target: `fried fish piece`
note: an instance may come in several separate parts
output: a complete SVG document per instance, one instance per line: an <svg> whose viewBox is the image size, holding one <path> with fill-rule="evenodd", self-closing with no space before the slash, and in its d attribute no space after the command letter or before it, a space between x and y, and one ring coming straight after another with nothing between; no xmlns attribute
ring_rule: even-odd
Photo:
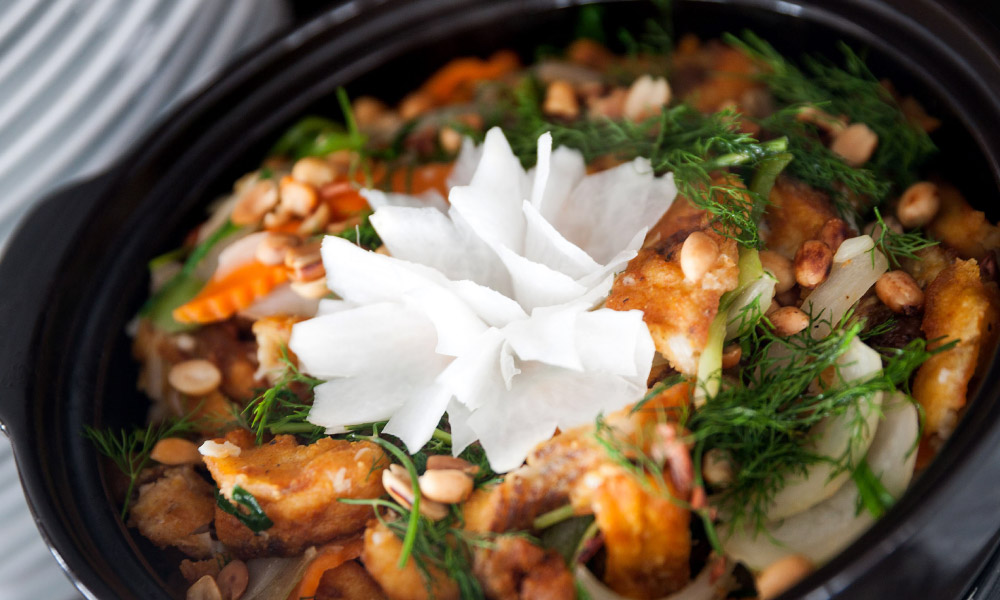
<svg viewBox="0 0 1000 600"><path fill-rule="evenodd" d="M995 284L984 284L981 279L979 265L973 260L958 260L940 272L925 290L925 312L921 328L928 340L940 339L934 346L957 341L954 347L932 356L918 369L913 386L913 394L925 412L924 435L948 438L957 420L957 413L966 403L969 383L976 371L977 365L993 345L1000 323L1000 301Z"/></svg>
<svg viewBox="0 0 1000 600"><path fill-rule="evenodd" d="M932 237L941 241L958 252L959 257L981 259L991 250L1000 248L1000 228L989 223L982 211L974 210L954 186L938 182L940 205L938 213L928 226L927 231Z"/></svg>
<svg viewBox="0 0 1000 600"><path fill-rule="evenodd" d="M606 307L618 310L642 310L657 350L677 371L688 374L696 373L699 356L707 343L710 324L717 314L721 296L738 285L738 253L736 241L719 234L705 224L707 219L702 211L693 210L685 200L678 198L659 224L651 230L650 245L641 249L638 254L616 278L606 303ZM695 231L702 231L718 244L720 252L715 262L699 281L687 280L680 264L680 250L688 236ZM671 219L676 225L666 225Z"/></svg>
<svg viewBox="0 0 1000 600"><path fill-rule="evenodd" d="M161 548L174 546L192 558L207 558L212 555L211 538L208 529L213 517L216 505L212 486L198 475L190 465L165 469L161 477L140 487L137 501L133 505L130 512L129 525L137 528L142 535Z"/></svg>
<svg viewBox="0 0 1000 600"><path fill-rule="evenodd" d="M255 446L253 435L244 429L228 433L225 440L241 448L239 455L205 456L204 460L223 495L231 500L233 488L237 485L251 493L274 525L258 535L218 507L215 512L217 536L239 557L245 559L267 556L293 556L302 553L307 547L328 542L336 538L361 531L373 514L370 507L341 503L339 499L377 498L383 494L381 475L389 460L378 445L366 441L354 442L324 438L310 445L299 445L292 435L278 436L261 446Z"/></svg>
<svg viewBox="0 0 1000 600"><path fill-rule="evenodd" d="M825 194L805 184L786 177L779 177L769 195L770 204L766 209L762 234L768 249L779 253L792 261L797 251L804 242L814 239L819 239L820 232L827 221L838 217Z"/></svg>
<svg viewBox="0 0 1000 600"><path fill-rule="evenodd" d="M390 600L427 600L431 598L438 600L459 600L459 590L457 584L435 565L428 565L428 572L431 578L430 582L425 581L424 575L411 557L403 568L399 568L399 560L403 546L402 542L386 525L373 519L364 533L364 547L361 558L367 570Z"/></svg>

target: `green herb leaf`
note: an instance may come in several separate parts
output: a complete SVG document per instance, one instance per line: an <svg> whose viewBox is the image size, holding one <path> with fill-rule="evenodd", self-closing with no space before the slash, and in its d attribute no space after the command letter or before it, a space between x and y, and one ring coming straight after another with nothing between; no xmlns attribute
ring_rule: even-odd
<svg viewBox="0 0 1000 600"><path fill-rule="evenodd" d="M217 506L225 512L235 517L257 535L273 526L273 522L265 513L254 496L239 485L235 485L231 493L233 500L242 510L235 505L219 492L216 493Z"/></svg>
<svg viewBox="0 0 1000 600"><path fill-rule="evenodd" d="M894 268L899 268L903 259L921 260L917 252L939 244L940 242L927 238L919 229L899 234L887 226L877 207L874 212L879 233L875 242L875 247L871 250L873 262L875 248L879 249L887 258Z"/></svg>
<svg viewBox="0 0 1000 600"><path fill-rule="evenodd" d="M140 474L150 461L150 455L157 442L163 438L180 436L192 432L195 426L187 415L182 419L167 421L144 428L121 429L116 431L111 429L99 430L89 426L84 426L84 436L91 440L100 452L109 458L129 479L121 514L122 520L126 517L135 485Z"/></svg>
<svg viewBox="0 0 1000 600"><path fill-rule="evenodd" d="M281 346L281 359L285 366L285 372L272 386L248 404L243 411L243 415L250 415L249 427L256 435L257 443L262 444L265 433L278 434L294 434L306 438L310 443L325 435L325 429L308 422L308 415L313 405L300 397L299 392L311 399L313 389L324 381L303 374L289 358L286 347Z"/></svg>
<svg viewBox="0 0 1000 600"><path fill-rule="evenodd" d="M367 212L363 217L361 223L353 228L346 229L335 236L345 239L354 243L360 247L370 250L374 250L382 246L382 242L377 232L370 221L371 212Z"/></svg>
<svg viewBox="0 0 1000 600"><path fill-rule="evenodd" d="M895 498L888 492L878 477L872 471L866 460L862 460L852 472L852 478L858 489L858 515L863 510L867 510L876 519L884 515L895 502Z"/></svg>
<svg viewBox="0 0 1000 600"><path fill-rule="evenodd" d="M338 88L337 95L347 128L327 118L316 116L307 116L288 129L270 151L270 155L287 157L297 159L309 156L325 156L333 152L343 150L362 151L367 143L367 137L362 134L357 127L346 91L342 88Z"/></svg>

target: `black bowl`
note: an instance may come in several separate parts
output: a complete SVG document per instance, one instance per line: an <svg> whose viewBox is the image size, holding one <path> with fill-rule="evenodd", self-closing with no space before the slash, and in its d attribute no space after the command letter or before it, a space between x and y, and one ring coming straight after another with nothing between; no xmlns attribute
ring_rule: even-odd
<svg viewBox="0 0 1000 600"><path fill-rule="evenodd" d="M55 193L25 221L0 262L0 319L4 333L0 347L0 419L12 441L22 479L39 528L72 579L87 597L165 599L179 592L164 580L172 565L120 522L93 447L81 434L85 423L102 427L142 422L148 402L135 390L136 373L123 329L140 304L146 288L145 261L178 242L186 228L197 222L208 199L227 190L240 174L254 168L283 129L305 112L334 113L336 85L394 100L451 57L512 46L529 58L536 45L569 42L576 8L567 0L475 1L412 0L395 2L349 2L327 10L232 69L204 93L168 118L104 177ZM921 99L947 122L936 142L944 149L933 166L995 219L1000 165L1000 63L981 18L926 0L843 1L690 0L677 5L677 30L712 35L749 26L787 52L818 51L830 53L837 38L871 49L872 67ZM976 579L994 548L1000 531L1000 417L997 370L992 368L950 443L887 516L842 554L798 585L788 596L863 598L956 598L989 581ZM605 11L609 27L637 23L650 11L646 3L618 1Z"/></svg>

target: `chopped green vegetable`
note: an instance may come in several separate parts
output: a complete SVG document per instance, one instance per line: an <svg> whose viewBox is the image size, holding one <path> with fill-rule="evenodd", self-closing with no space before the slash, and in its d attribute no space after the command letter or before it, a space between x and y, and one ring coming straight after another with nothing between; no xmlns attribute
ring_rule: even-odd
<svg viewBox="0 0 1000 600"><path fill-rule="evenodd" d="M235 517L257 535L273 526L273 522L265 513L254 496L239 485L234 485L232 492L232 498L243 510L239 508L217 491L216 496L217 505L225 512Z"/></svg>
<svg viewBox="0 0 1000 600"><path fill-rule="evenodd" d="M858 489L858 515L863 510L867 510L875 518L880 518L895 503L895 499L886 489L878 477L872 471L866 460L862 460L852 472L852 478Z"/></svg>
<svg viewBox="0 0 1000 600"><path fill-rule="evenodd" d="M335 236L345 239L354 243L360 247L370 250L374 250L382 246L382 242L370 220L371 212L367 212L363 217L361 223L353 228L346 229Z"/></svg>
<svg viewBox="0 0 1000 600"><path fill-rule="evenodd" d="M304 437L310 442L314 441L325 435L324 429L308 422L308 415L312 404L301 399L296 388L311 397L313 389L324 381L303 374L288 357L286 348L282 345L282 361L285 365L285 372L272 386L248 404L243 411L243 415L250 415L249 427L256 435L258 445L262 443L265 433L278 434L294 434Z"/></svg>
<svg viewBox="0 0 1000 600"><path fill-rule="evenodd" d="M566 563L571 565L580 545L595 522L593 514L582 516L572 516L546 528L540 534L541 545L545 548L554 550L560 554Z"/></svg>
<svg viewBox="0 0 1000 600"><path fill-rule="evenodd" d="M327 118L316 116L307 116L288 129L270 151L270 155L287 157L297 159L309 156L325 156L331 153L342 150L362 151L367 143L367 138L358 130L346 91L339 87L336 94L348 128Z"/></svg>

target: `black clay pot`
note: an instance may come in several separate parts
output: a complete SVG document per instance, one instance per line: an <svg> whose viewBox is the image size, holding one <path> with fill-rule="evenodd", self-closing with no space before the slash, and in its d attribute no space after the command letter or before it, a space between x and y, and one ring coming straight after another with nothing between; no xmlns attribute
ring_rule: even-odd
<svg viewBox="0 0 1000 600"><path fill-rule="evenodd" d="M336 114L335 87L397 99L450 57L512 46L529 58L537 44L565 45L572 37L576 9L572 0L405 0L344 3L317 16L238 65L132 149L115 169L96 180L63 190L41 204L20 229L0 263L0 419L11 438L25 489L42 533L82 592L95 598L150 599L183 596L165 580L171 562L120 522L93 446L81 436L83 425L118 426L143 421L147 402L135 389L136 374L124 328L142 301L147 284L144 262L178 243L186 229L199 221L204 205L258 163L272 143L295 118L309 112ZM981 15L925 0L791 0L678 1L676 29L708 36L749 27L793 56L807 50L831 54L838 38L870 49L872 69L923 100L931 113L944 116L945 125L935 139L943 150L932 167L957 185L995 221L1000 170L1000 56ZM950 443L889 514L845 552L798 585L788 596L811 598L961 598L975 591L983 598L997 568L986 568L1000 533L1000 374L994 364ZM605 10L609 26L638 25L650 9L645 3L618 1Z"/></svg>

